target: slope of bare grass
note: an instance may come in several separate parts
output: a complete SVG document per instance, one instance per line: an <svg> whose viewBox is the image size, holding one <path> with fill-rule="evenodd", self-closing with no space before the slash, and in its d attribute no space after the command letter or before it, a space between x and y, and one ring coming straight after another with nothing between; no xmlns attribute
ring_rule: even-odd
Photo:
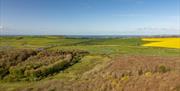
<svg viewBox="0 0 180 91"><path fill-rule="evenodd" d="M101 66L96 67L90 71L83 74L81 78L72 80L65 81L63 80L52 80L42 84L37 85L23 89L19 89L21 90L30 91L179 91L180 89L180 58L178 57L166 57L146 56L122 56L114 59L105 65Z"/></svg>

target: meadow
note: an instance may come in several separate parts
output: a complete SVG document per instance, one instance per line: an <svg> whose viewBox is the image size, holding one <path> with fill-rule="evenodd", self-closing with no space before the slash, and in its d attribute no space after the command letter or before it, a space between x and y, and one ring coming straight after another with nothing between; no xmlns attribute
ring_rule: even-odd
<svg viewBox="0 0 180 91"><path fill-rule="evenodd" d="M1 36L0 41L0 91L180 91L180 68L179 70L180 64L180 42L179 38L143 38L139 37L127 38L73 38L62 36Z"/></svg>

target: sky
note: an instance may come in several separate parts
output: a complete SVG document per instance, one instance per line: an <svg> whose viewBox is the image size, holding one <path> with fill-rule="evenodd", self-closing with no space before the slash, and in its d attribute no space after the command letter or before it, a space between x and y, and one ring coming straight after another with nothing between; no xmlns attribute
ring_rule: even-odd
<svg viewBox="0 0 180 91"><path fill-rule="evenodd" d="M0 0L0 35L152 35L173 34L180 35L180 0Z"/></svg>

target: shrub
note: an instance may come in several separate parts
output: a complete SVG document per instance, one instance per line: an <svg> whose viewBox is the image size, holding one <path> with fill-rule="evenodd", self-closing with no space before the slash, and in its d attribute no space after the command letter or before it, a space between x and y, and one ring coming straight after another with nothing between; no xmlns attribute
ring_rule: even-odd
<svg viewBox="0 0 180 91"><path fill-rule="evenodd" d="M4 68L0 68L0 79L2 79L8 72L8 70Z"/></svg>
<svg viewBox="0 0 180 91"><path fill-rule="evenodd" d="M2 52L0 52L1 56L0 63L0 78L2 78L7 75L6 79L9 81L12 80L27 80L34 81L39 80L50 75L52 75L57 72L61 71L74 64L78 62L87 52L77 51L59 51L45 50L37 52L32 50L18 50L17 52L11 51L10 52L10 53L6 51ZM17 79L12 79L15 78ZM3 68L4 67L6 68Z"/></svg>
<svg viewBox="0 0 180 91"><path fill-rule="evenodd" d="M10 67L9 71L10 75L12 75L16 77L16 78L20 78L24 77L24 73L25 69L22 67Z"/></svg>
<svg viewBox="0 0 180 91"><path fill-rule="evenodd" d="M161 65L159 67L159 71L160 73L164 73L170 71L170 68L165 67L167 66Z"/></svg>

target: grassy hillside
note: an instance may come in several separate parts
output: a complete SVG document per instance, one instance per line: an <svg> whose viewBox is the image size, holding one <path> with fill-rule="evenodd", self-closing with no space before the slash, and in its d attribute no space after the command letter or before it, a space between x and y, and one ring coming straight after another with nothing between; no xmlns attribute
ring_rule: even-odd
<svg viewBox="0 0 180 91"><path fill-rule="evenodd" d="M179 68L180 66L180 49L171 48L149 47L141 46L144 44L149 42L144 41L140 38L68 38L61 36L0 36L0 74L1 78L0 83L0 91L67 91L130 91L134 89L133 91L151 91L152 87L156 91L158 90L163 91L180 91L180 78L179 80L180 72ZM173 84L172 80L176 80ZM164 84L161 86L157 84Z"/></svg>

